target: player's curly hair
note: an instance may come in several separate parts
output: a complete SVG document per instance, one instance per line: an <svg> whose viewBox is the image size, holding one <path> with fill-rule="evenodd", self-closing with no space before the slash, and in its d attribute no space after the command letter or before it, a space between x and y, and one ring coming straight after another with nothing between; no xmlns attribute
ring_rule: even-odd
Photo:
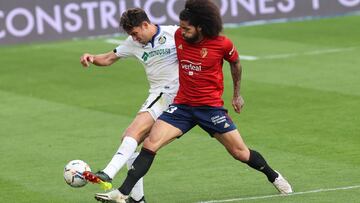
<svg viewBox="0 0 360 203"><path fill-rule="evenodd" d="M140 26L142 22L144 22L145 21L150 23L150 21L146 13L143 9L139 8L133 8L126 10L122 15L120 19L120 27L122 27L124 31L129 32L135 27Z"/></svg>
<svg viewBox="0 0 360 203"><path fill-rule="evenodd" d="M204 36L209 37L214 37L219 35L223 28L221 15L219 9L216 4L209 0L187 0L185 5L185 9L181 11L180 16L180 20L184 21L188 21L190 25L197 27L201 27L202 31L201 31Z"/></svg>

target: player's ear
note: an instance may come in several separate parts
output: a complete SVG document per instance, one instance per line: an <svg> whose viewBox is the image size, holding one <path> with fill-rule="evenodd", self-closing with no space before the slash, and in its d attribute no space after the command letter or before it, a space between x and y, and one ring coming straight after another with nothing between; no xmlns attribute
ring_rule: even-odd
<svg viewBox="0 0 360 203"><path fill-rule="evenodd" d="M149 23L147 21L143 21L141 24L142 28L147 29L149 28Z"/></svg>

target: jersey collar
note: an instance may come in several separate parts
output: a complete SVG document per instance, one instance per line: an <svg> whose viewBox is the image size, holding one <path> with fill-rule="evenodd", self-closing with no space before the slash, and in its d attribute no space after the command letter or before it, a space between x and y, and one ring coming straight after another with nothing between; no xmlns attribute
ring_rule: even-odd
<svg viewBox="0 0 360 203"><path fill-rule="evenodd" d="M155 45L155 38L159 35L160 31L160 26L158 25L156 25L157 29L157 31L153 37L152 37L151 41L148 42L149 44L150 42L153 49Z"/></svg>

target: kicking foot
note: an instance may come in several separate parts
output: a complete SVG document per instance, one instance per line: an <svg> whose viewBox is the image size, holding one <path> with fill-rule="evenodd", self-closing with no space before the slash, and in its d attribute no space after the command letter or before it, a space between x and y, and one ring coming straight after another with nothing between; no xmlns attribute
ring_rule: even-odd
<svg viewBox="0 0 360 203"><path fill-rule="evenodd" d="M112 181L112 180L106 173L102 171L99 171L95 173L96 176L102 180L102 181L111 183Z"/></svg>

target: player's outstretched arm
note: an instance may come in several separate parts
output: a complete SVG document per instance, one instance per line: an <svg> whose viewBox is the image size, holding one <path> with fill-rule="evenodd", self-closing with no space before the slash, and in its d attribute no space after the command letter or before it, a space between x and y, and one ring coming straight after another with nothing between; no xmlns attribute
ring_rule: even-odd
<svg viewBox="0 0 360 203"><path fill-rule="evenodd" d="M94 64L98 66L108 66L112 64L118 60L119 58L117 57L113 51L107 53L94 55L87 53L83 54L80 58L80 63L81 63L83 67L89 67L91 62L93 64Z"/></svg>
<svg viewBox="0 0 360 203"><path fill-rule="evenodd" d="M233 94L232 105L235 111L235 112L240 113L241 111L242 106L244 105L244 101L241 95L240 94L240 89L241 79L242 67L240 61L240 59L239 59L234 62L230 62L230 65L233 82Z"/></svg>

